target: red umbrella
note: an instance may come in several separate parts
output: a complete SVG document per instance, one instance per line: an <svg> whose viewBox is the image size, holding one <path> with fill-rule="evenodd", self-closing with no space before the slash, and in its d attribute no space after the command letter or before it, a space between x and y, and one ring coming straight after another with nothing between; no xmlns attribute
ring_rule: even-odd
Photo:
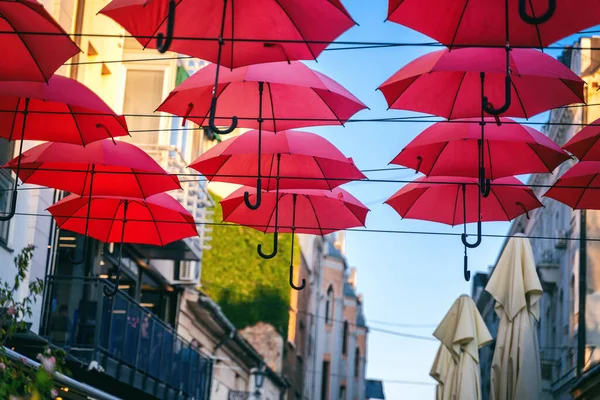
<svg viewBox="0 0 600 400"><path fill-rule="evenodd" d="M80 51L76 44L72 41L68 35L43 7L43 5L33 0L0 0L0 27L2 58L0 65L0 81L47 81L61 65Z"/></svg>
<svg viewBox="0 0 600 400"><path fill-rule="evenodd" d="M385 203L391 206L403 218L437 222L455 226L461 224L465 225L462 240L465 247L465 280L470 280L470 273L467 269L467 260L466 247L475 248L481 243L481 221L510 221L518 216L535 209L543 206L531 189L525 186L517 179L513 177L500 178L492 181L491 196L482 199L477 186L478 182L477 178L435 177L423 177L405 186L392 196ZM467 242L466 224L477 222L477 242L473 244Z"/></svg>
<svg viewBox="0 0 600 400"><path fill-rule="evenodd" d="M257 158L259 131L253 130L220 143L200 156L190 166L212 181L224 182L258 187L257 199L260 203L261 189L275 190L277 180L282 189L317 189L330 190L345 183L366 178L349 158L345 157L335 146L325 139L313 133L296 131L262 132L261 151ZM265 185L261 177L261 171L267 171L269 177L264 179ZM258 180L252 171L258 170ZM281 171L278 176L275 171ZM262 153L265 157L261 158Z"/></svg>
<svg viewBox="0 0 600 400"><path fill-rule="evenodd" d="M597 142L600 140L600 119L593 121L589 126L585 127L580 131L565 144L563 145L563 149L574 155L581 161L600 161L600 143Z"/></svg>
<svg viewBox="0 0 600 400"><path fill-rule="evenodd" d="M490 99L492 104L502 104L505 93L504 50L497 48L468 48L449 51L441 50L427 54L413 61L400 70L379 87L385 97L390 108L414 111L437 115L449 119L469 118L482 116L483 93ZM537 50L525 49L513 49L510 54L512 96L517 99L502 115L508 117L528 118L542 112L565 105L584 102L583 80L567 67L552 57Z"/></svg>
<svg viewBox="0 0 600 400"><path fill-rule="evenodd" d="M23 140L44 140L65 143L74 143L84 145L103 139L129 135L124 117L115 114L94 92L73 79L55 75L47 83L18 81L12 82L3 82L0 86L0 137L10 140L21 140L19 155L23 153ZM14 215L17 197L17 180L15 180L11 210L6 216L0 217L1 221L10 220ZM20 169L17 163L17 176Z"/></svg>
<svg viewBox="0 0 600 400"><path fill-rule="evenodd" d="M151 39L165 27L167 35L158 34L156 46L163 53L171 46L174 51L214 62L218 65L233 68L267 62L315 59L330 43L355 23L339 0L275 0L231 1L229 8L227 0L220 1L175 0L114 0L100 12L113 19L134 36L145 47L154 47ZM216 89L219 83L219 70L212 70L215 92L212 97L211 120L215 118L217 96ZM211 123L211 127L217 133L230 133L235 127L235 119L233 125L224 131L217 130ZM219 40L192 40L188 38L219 38Z"/></svg>
<svg viewBox="0 0 600 400"><path fill-rule="evenodd" d="M55 143L47 143L36 146L9 162L5 167L11 168L23 182L55 188L89 198L96 196L121 196L131 198L145 198L160 193L181 188L177 177L169 174L163 169L145 152L134 145L124 142L113 142L109 140L102 140L83 147L71 144ZM83 257L79 260L70 259L75 265L84 262L88 242L84 240ZM87 215L92 215L90 209Z"/></svg>
<svg viewBox="0 0 600 400"><path fill-rule="evenodd" d="M502 46L506 45L506 10L508 9L509 32L510 46L527 47L545 47L552 43L585 29L600 24L600 15L595 12L584 12L580 10L596 10L598 6L597 0L579 0L574 8L571 0L513 0L503 1L471 0L467 2L463 0L389 0L388 19L416 30L448 46ZM529 16L543 17L549 9L553 15L546 21L532 24L519 17L524 11Z"/></svg>
<svg viewBox="0 0 600 400"><path fill-rule="evenodd" d="M219 107L219 117L210 122L209 112L211 107L212 89L211 80L217 68L215 64L208 65L197 72L173 90L157 110L181 116L203 126L214 124L221 126L228 124L228 119L239 113L244 117L239 123L238 127L256 129L262 128L275 132L303 127L338 124L342 125L357 112L366 108L364 104L341 85L325 75L311 69L301 62L276 62L249 66L230 70L220 67L221 81L218 87Z"/></svg>
<svg viewBox="0 0 600 400"><path fill-rule="evenodd" d="M544 197L549 197L569 206L574 209L600 209L600 198L599 194L600 184L600 162L596 161L584 161L576 164L564 174L557 181L544 195Z"/></svg>
<svg viewBox="0 0 600 400"><path fill-rule="evenodd" d="M177 201L167 194L162 193L150 197L144 200L124 196L114 197L78 197L74 195L70 195L48 208L59 228L77 233L84 234L101 241L109 243L121 243L117 266L115 287L112 292L104 288L104 293L109 296L113 296L118 291L119 275L123 243L131 243L164 246L175 241L198 235L194 219L190 213ZM89 210L86 214L85 208Z"/></svg>
<svg viewBox="0 0 600 400"><path fill-rule="evenodd" d="M272 258L277 254L278 232L291 232L293 241L293 235L297 233L319 235L323 236L334 232L354 227L364 226L369 209L345 190L337 187L330 191L318 190L283 190L278 193L274 192L263 192L263 205L259 210L251 211L244 206L245 193L249 191L251 197L256 197L256 189L248 187L242 187L221 201L224 221L235 223L253 228L266 233L274 232L274 250L272 254L266 257L261 251L262 245L257 246L260 255L266 258ZM293 284L293 245L290 265L290 285L297 290L302 290L305 286L305 281L298 287Z"/></svg>
<svg viewBox="0 0 600 400"><path fill-rule="evenodd" d="M481 136L481 128L477 119L466 119L451 123L437 123L422 132L412 141L393 159L390 163L409 167L428 176L452 176L479 177L480 154L478 147ZM484 142L484 153L488 156L485 160L485 178L493 179L515 175L535 173L551 173L557 166L570 158L561 148L544 134L532 128L518 124L507 118L500 118L501 125L494 124L494 118L487 118Z"/></svg>

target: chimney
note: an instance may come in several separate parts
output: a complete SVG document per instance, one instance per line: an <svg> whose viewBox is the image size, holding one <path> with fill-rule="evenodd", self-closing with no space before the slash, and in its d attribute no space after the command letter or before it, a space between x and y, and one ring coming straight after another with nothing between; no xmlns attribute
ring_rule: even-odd
<svg viewBox="0 0 600 400"><path fill-rule="evenodd" d="M338 250L339 250L342 255L345 256L345 233L342 231L336 234L334 242L334 247Z"/></svg>

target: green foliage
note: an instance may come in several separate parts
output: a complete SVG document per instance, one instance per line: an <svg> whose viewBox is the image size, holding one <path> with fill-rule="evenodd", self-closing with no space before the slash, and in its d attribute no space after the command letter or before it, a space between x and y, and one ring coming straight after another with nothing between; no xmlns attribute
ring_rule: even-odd
<svg viewBox="0 0 600 400"><path fill-rule="evenodd" d="M56 397L57 393L54 383L53 376L54 371L62 371L66 354L63 350L54 352L47 346L42 353L37 355L42 367L32 371L23 361L14 362L8 359L4 345L17 331L26 329L25 318L32 318L32 307L37 299L43 292L44 282L39 279L31 280L28 285L29 293L21 302L15 300L15 296L21 285L26 278L30 263L33 256L34 246L28 245L14 259L17 272L12 286L7 282L0 281L0 399L27 399L36 400Z"/></svg>
<svg viewBox="0 0 600 400"><path fill-rule="evenodd" d="M212 234L211 249L203 253L202 279L203 289L221 308L239 330L262 321L271 324L286 338L287 333L290 299L289 272L289 261L291 249L291 234L279 234L279 251L275 258L268 260L262 259L257 253L256 246L262 242L264 252L271 252L273 244L273 237L253 229L234 225L224 226L214 226ZM217 204L214 219L216 223L222 221L222 208ZM294 252L295 258L294 265L299 266L300 250L296 242ZM221 199L212 194L213 200L218 204Z"/></svg>

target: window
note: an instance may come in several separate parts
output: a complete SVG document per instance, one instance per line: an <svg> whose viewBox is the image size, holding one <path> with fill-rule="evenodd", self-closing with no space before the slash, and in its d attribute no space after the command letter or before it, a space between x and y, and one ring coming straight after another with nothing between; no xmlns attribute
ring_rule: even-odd
<svg viewBox="0 0 600 400"><path fill-rule="evenodd" d="M325 316L325 320L327 324L331 323L332 318L333 314L333 290L332 286L330 286L327 292L326 305Z"/></svg>
<svg viewBox="0 0 600 400"><path fill-rule="evenodd" d="M342 346L342 354L346 355L347 354L347 350L348 334L349 326L348 321L344 321L343 331Z"/></svg>
<svg viewBox="0 0 600 400"><path fill-rule="evenodd" d="M343 385L340 386L339 395L339 400L344 400L346 396L346 387Z"/></svg>
<svg viewBox="0 0 600 400"><path fill-rule="evenodd" d="M321 400L328 400L329 398L329 374L330 362L328 361L323 361L322 367L322 371Z"/></svg>
<svg viewBox="0 0 600 400"><path fill-rule="evenodd" d="M357 378L359 377L360 363L360 349L357 347L355 350L354 370L354 377Z"/></svg>
<svg viewBox="0 0 600 400"><path fill-rule="evenodd" d="M10 169L2 169L0 172L0 213L4 213L10 211L13 193L11 189L14 187L14 179L11 174ZM13 157L14 146L14 142L10 142L4 139L0 139L0 162L3 165L10 161ZM9 221L0 222L0 242L6 245L8 241L9 225Z"/></svg>
<svg viewBox="0 0 600 400"><path fill-rule="evenodd" d="M126 75L126 81L123 106L123 114L151 114L161 103L163 99L163 92L164 70L146 70L128 69ZM136 144L158 144L159 140L160 118L156 117L126 117L128 126L131 131L142 130L146 132L136 134L134 131L131 137L126 139L128 142Z"/></svg>

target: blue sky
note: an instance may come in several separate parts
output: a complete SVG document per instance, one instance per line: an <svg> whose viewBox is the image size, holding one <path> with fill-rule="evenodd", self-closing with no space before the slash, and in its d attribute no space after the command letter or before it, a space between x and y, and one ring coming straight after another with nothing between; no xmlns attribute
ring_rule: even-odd
<svg viewBox="0 0 600 400"><path fill-rule="evenodd" d="M470 294L470 286L463 279L463 248L459 237L425 236L350 232L347 236L347 253L350 264L358 267L358 290L364 294L367 321L389 321L401 324L429 326L424 328L386 326L372 322L370 326L406 333L429 336L457 297L463 294ZM382 94L374 90L397 70L418 56L437 49L429 47L398 47L393 48L346 51L326 51L310 66L325 73L345 86L372 109L357 114L358 118L376 118L415 115L407 112L388 110ZM432 385L414 385L385 382L385 391L388 399L420 399L433 398L435 387L428 373L439 343L394 336L371 331L369 339L367 376L375 379L428 382ZM334 143L362 169L385 168L390 160L416 135L429 125L419 123L351 123L344 127L315 128L310 130L321 134ZM344 0L344 4L359 24L343 35L339 40L358 41L427 42L432 40L409 29L386 21L387 1ZM367 223L368 229L420 231L462 232L462 227L452 229L440 224L403 220L383 201L400 188L402 184L361 182L343 186L371 208ZM504 239L484 238L481 247L469 251L471 270L486 271L495 261ZM416 176L411 170L368 174L373 179L412 179ZM484 234L506 234L509 223L484 224ZM542 114L531 121L547 121L548 114ZM560 43L572 43L572 37Z"/></svg>

